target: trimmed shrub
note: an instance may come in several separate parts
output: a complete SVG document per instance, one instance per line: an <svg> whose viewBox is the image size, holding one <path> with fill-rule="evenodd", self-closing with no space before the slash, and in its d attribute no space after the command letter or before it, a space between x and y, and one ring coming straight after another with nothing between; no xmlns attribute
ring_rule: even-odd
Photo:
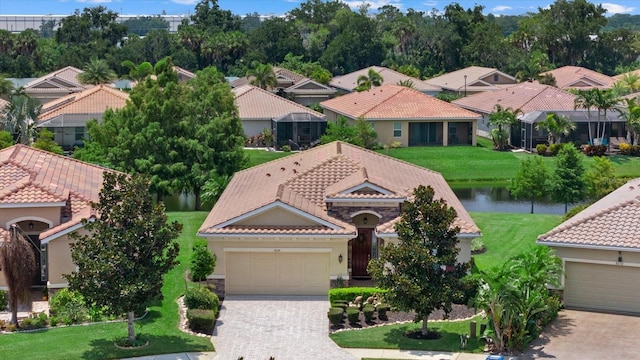
<svg viewBox="0 0 640 360"><path fill-rule="evenodd" d="M349 304L347 303L338 302L338 303L333 304L333 307L337 308L341 308L344 312L349 306Z"/></svg>
<svg viewBox="0 0 640 360"><path fill-rule="evenodd" d="M355 307L348 307L346 312L347 314L347 318L350 325L356 325L359 321L360 312L359 308Z"/></svg>
<svg viewBox="0 0 640 360"><path fill-rule="evenodd" d="M51 316L49 320L50 324L51 327L55 327L60 323L60 319L59 318L55 316Z"/></svg>
<svg viewBox="0 0 640 360"><path fill-rule="evenodd" d="M217 314L218 309L219 305L219 299L217 295L204 287L195 287L187 289L184 299L185 304L189 309L193 309L212 310Z"/></svg>
<svg viewBox="0 0 640 360"><path fill-rule="evenodd" d="M382 303L378 305L376 309L378 314L377 315L378 319L383 320L387 320L387 311L388 311L390 307L389 305L385 303Z"/></svg>
<svg viewBox="0 0 640 360"><path fill-rule="evenodd" d="M212 333L215 323L216 315L213 310L197 309L187 309L187 318L189 323L189 327L192 331L210 334Z"/></svg>
<svg viewBox="0 0 640 360"><path fill-rule="evenodd" d="M286 152L291 152L291 147L288 145L284 145L281 147L281 151Z"/></svg>
<svg viewBox="0 0 640 360"><path fill-rule="evenodd" d="M332 325L339 325L342 321L344 313L343 309L339 307L331 307L328 312L328 316L329 320Z"/></svg>
<svg viewBox="0 0 640 360"><path fill-rule="evenodd" d="M631 149L630 155L635 156L640 156L640 145L633 145Z"/></svg>
<svg viewBox="0 0 640 360"><path fill-rule="evenodd" d="M551 144L548 149L550 155L552 156L556 156L562 147L564 145L560 144Z"/></svg>
<svg viewBox="0 0 640 360"><path fill-rule="evenodd" d="M365 319L366 322L370 322L373 320L374 314L376 310L374 306L372 304L368 304L363 307L363 312Z"/></svg>
<svg viewBox="0 0 640 360"><path fill-rule="evenodd" d="M569 219L588 207L591 204L580 204L582 205L577 205L572 208L564 214L563 221L565 221Z"/></svg>
<svg viewBox="0 0 640 360"><path fill-rule="evenodd" d="M206 280L207 275L212 273L216 264L216 255L210 250L208 248L206 240L196 242L193 247L193 252L190 261L190 273L192 281L199 281Z"/></svg>
<svg viewBox="0 0 640 360"><path fill-rule="evenodd" d="M547 154L548 146L545 144L540 144L536 145L536 150L539 155L546 156Z"/></svg>
<svg viewBox="0 0 640 360"><path fill-rule="evenodd" d="M583 149L583 153L587 156L604 156L608 148L604 145L585 145Z"/></svg>
<svg viewBox="0 0 640 360"><path fill-rule="evenodd" d="M336 300L341 300L345 301L349 303L353 301L356 297L361 296L363 297L363 303L369 297L373 296L375 294L383 295L387 291L378 288L372 287L350 287L346 288L338 288L330 289L328 295L330 303L334 304Z"/></svg>
<svg viewBox="0 0 640 360"><path fill-rule="evenodd" d="M627 143L621 143L619 146L620 154L625 155L631 155L632 147L632 145Z"/></svg>
<svg viewBox="0 0 640 360"><path fill-rule="evenodd" d="M8 291L4 290L0 290L0 311L4 311L7 307L8 303Z"/></svg>
<svg viewBox="0 0 640 360"><path fill-rule="evenodd" d="M85 301L82 295L67 288L64 288L54 293L49 302L49 313L51 314L65 319L65 325L67 322L74 323L82 322L87 319L88 309Z"/></svg>

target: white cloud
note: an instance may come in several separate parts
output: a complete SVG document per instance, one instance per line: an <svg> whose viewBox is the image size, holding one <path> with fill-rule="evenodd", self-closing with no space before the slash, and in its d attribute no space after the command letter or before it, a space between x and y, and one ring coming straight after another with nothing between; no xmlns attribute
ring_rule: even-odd
<svg viewBox="0 0 640 360"><path fill-rule="evenodd" d="M500 6L496 6L490 11L495 12L503 12L508 10L512 10L513 8L509 6L499 5Z"/></svg>
<svg viewBox="0 0 640 360"><path fill-rule="evenodd" d="M426 1L422 4L428 7L435 7L439 4L437 3L439 2L435 1L429 0L431 1Z"/></svg>
<svg viewBox="0 0 640 360"><path fill-rule="evenodd" d="M111 0L76 0L77 2L82 3L91 3L95 4L106 3L110 3L113 1Z"/></svg>
<svg viewBox="0 0 640 360"><path fill-rule="evenodd" d="M344 0L343 2L349 6L350 8L355 9L359 8L362 4L369 4L371 10L376 10L386 5L391 5L397 8L402 9L404 4L399 0Z"/></svg>
<svg viewBox="0 0 640 360"><path fill-rule="evenodd" d="M171 2L182 5L194 5L199 2L197 1L199 0L171 0Z"/></svg>
<svg viewBox="0 0 640 360"><path fill-rule="evenodd" d="M633 7L625 7L627 6L611 3L601 3L602 7L607 10L607 15L611 15L621 13L631 13L637 8Z"/></svg>

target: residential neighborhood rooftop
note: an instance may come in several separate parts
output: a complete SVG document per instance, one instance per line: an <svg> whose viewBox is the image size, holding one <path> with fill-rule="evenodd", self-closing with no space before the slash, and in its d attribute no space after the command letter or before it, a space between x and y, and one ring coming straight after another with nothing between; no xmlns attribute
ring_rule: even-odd
<svg viewBox="0 0 640 360"><path fill-rule="evenodd" d="M613 78L603 74L583 67L573 66L565 66L543 73L540 75L552 74L556 81L556 86L561 89L582 88L600 88L604 89L612 87L615 81Z"/></svg>
<svg viewBox="0 0 640 360"><path fill-rule="evenodd" d="M38 119L39 122L50 120L62 114L102 114L107 108L116 109L124 107L129 97L128 93L115 89L107 85L102 84L77 93L73 93L44 104Z"/></svg>
<svg viewBox="0 0 640 360"><path fill-rule="evenodd" d="M351 92L358 86L357 81L360 76L367 76L370 69L378 73L383 79L383 84L393 84L397 85L400 81L412 81L414 88L422 92L439 92L442 88L428 83L422 80L401 73L391 69L379 66L372 66L340 76L336 76L330 81L329 85L339 89Z"/></svg>
<svg viewBox="0 0 640 360"><path fill-rule="evenodd" d="M447 90L461 92L466 91L471 92L497 90L506 84L495 84L484 80L493 75L498 75L511 81L507 85L515 84L515 77L502 72L495 68L491 68L478 66L470 66L465 68L454 71L429 79L425 80L427 83Z"/></svg>
<svg viewBox="0 0 640 360"><path fill-rule="evenodd" d="M242 120L253 120L276 119L291 113L307 113L323 119L324 115L309 108L277 95L270 92L251 85L243 85L232 89L235 96L235 103L238 108L239 116Z"/></svg>

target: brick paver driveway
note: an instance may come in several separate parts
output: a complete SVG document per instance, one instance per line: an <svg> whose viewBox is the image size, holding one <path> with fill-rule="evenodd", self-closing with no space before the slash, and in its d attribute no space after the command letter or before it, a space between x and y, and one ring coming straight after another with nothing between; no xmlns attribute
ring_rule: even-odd
<svg viewBox="0 0 640 360"><path fill-rule="evenodd" d="M596 359L640 359L640 317L608 314L569 310L560 311L558 318L547 327L542 337L534 341L530 350L525 354L524 359L550 359L573 360Z"/></svg>
<svg viewBox="0 0 640 360"><path fill-rule="evenodd" d="M247 360L265 360L272 356L277 360L317 359L322 360L356 360L328 338L328 322L327 313L329 306L327 297L292 296L288 297L226 296L213 335L213 341L217 355L214 360L237 360L240 356Z"/></svg>

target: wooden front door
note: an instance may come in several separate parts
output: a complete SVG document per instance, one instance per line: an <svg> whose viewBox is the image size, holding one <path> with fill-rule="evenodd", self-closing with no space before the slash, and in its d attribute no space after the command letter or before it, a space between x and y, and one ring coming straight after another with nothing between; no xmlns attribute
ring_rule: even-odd
<svg viewBox="0 0 640 360"><path fill-rule="evenodd" d="M352 242L352 277L369 277L367 270L368 263L371 258L372 242L372 233L373 229L358 229L358 235Z"/></svg>

